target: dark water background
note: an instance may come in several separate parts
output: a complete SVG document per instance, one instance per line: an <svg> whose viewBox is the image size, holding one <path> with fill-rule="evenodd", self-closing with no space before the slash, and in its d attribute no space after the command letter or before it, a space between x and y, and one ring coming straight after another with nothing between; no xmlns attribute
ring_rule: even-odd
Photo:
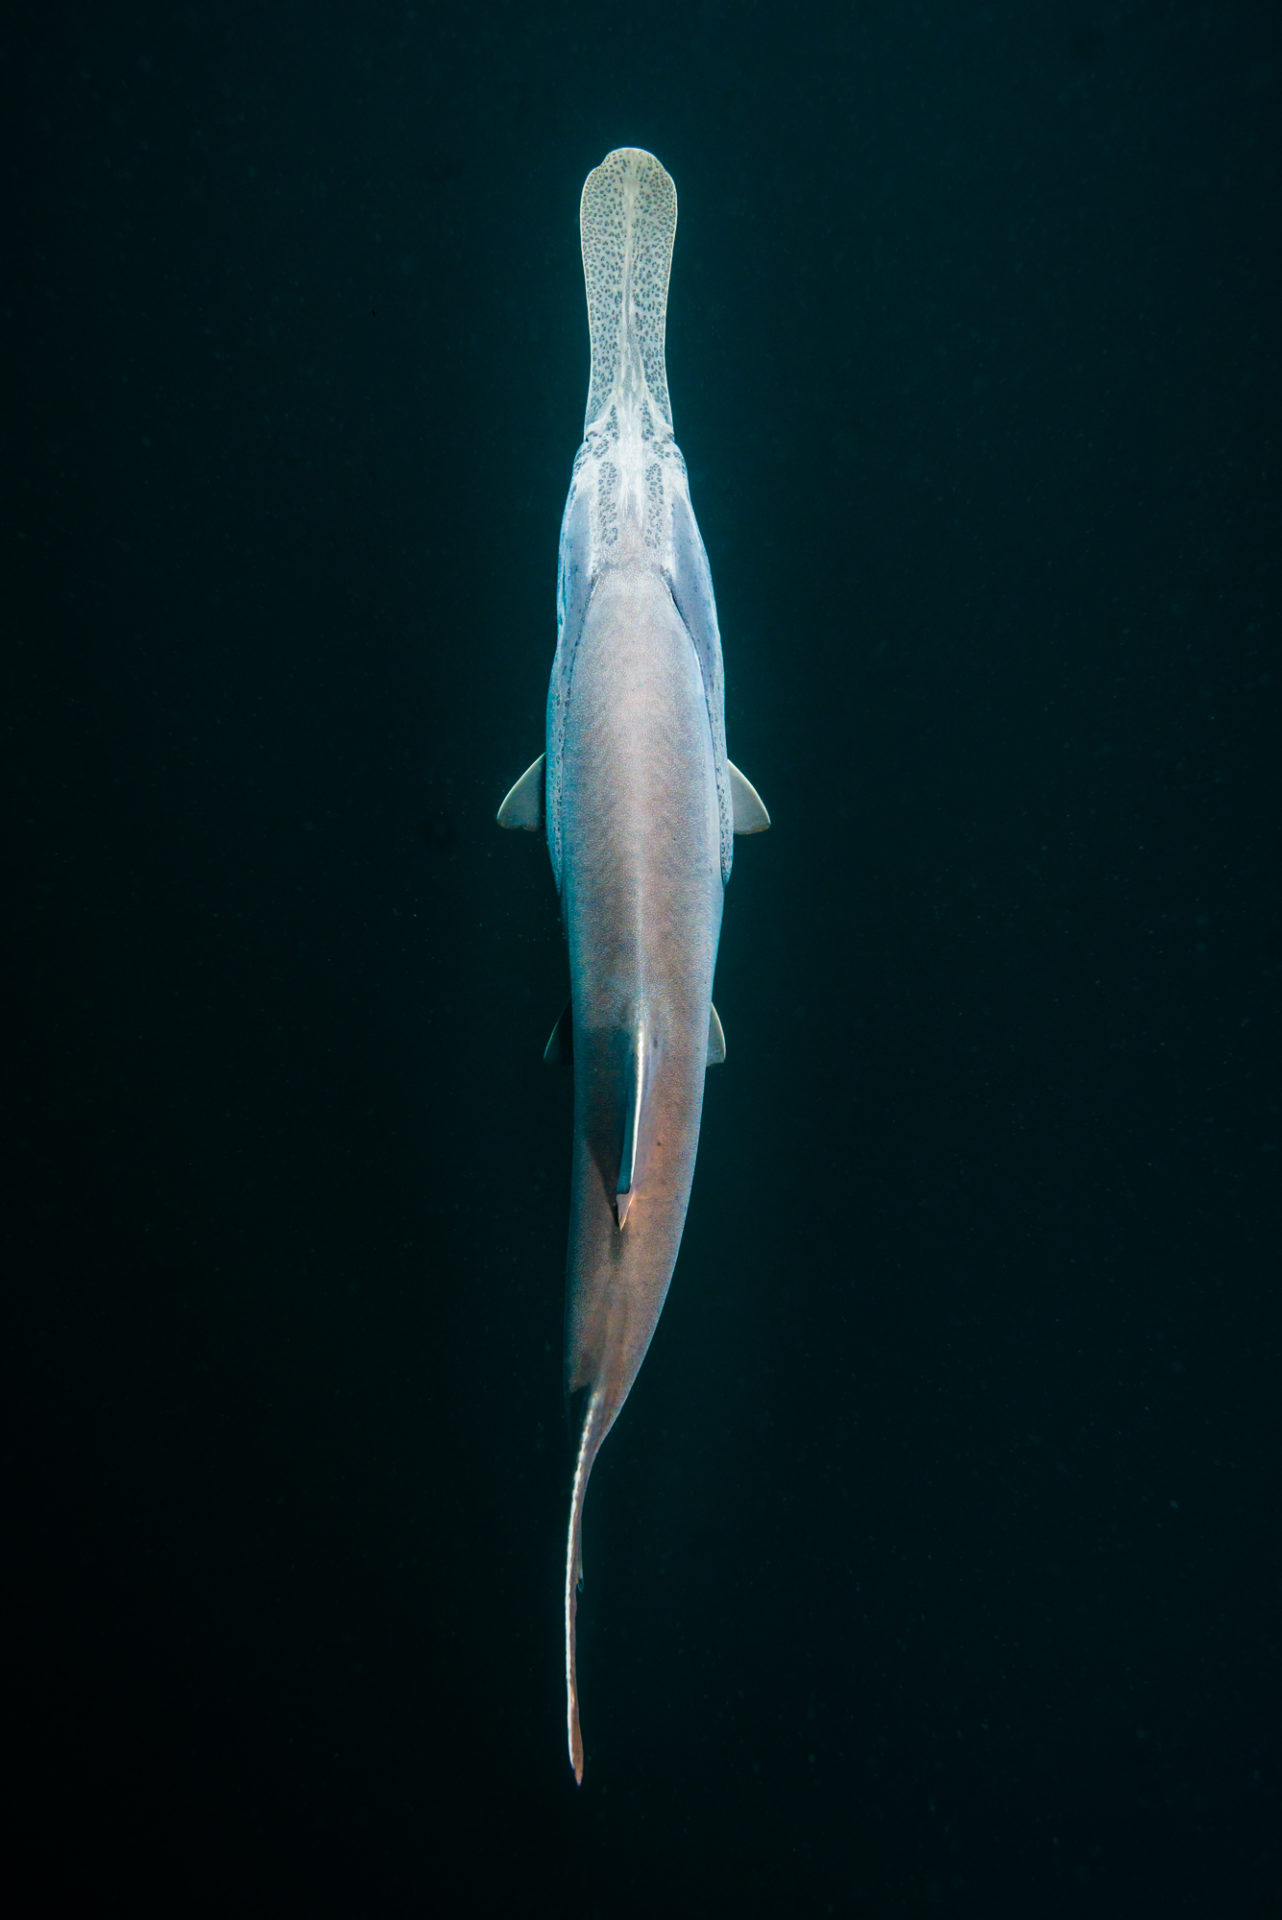
<svg viewBox="0 0 1282 1920"><path fill-rule="evenodd" d="M10 870L7 1317L10 1740L20 1773L3 1875L36 1869L14 1912L333 1913L1263 1914L1278 1911L1278 454L1279 14L1250 3L606 7L53 4L8 23L5 569ZM566 979L549 870L539 845L491 825L502 792L540 747L559 519L587 384L576 200L586 170L619 143L656 150L682 200L668 336L671 393L721 605L731 750L772 807L774 832L738 846L717 983L730 1060L712 1080L685 1251L652 1356L593 1480L581 1646L589 1774L576 1794L564 1759L558 1605L569 1460L558 1372L570 1089L538 1064Z"/></svg>

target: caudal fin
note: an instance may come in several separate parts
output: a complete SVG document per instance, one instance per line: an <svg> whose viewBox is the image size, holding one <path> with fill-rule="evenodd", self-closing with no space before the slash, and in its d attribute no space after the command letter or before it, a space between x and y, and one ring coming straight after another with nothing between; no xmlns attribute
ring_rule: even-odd
<svg viewBox="0 0 1282 1920"><path fill-rule="evenodd" d="M567 1549L565 1596L565 1653L567 1696L567 1724L569 1755L576 1782L581 1784L583 1772L583 1749L579 1714L576 1657L576 1619L578 1594L582 1578L581 1532L586 1488L593 1463L606 1431L602 1391L599 1385L591 1391L583 1424L572 1490Z"/></svg>

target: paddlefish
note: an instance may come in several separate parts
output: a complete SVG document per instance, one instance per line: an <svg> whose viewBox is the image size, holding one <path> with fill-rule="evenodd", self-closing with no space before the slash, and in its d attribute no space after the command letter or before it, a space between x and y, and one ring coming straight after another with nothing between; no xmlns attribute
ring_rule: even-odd
<svg viewBox="0 0 1282 1920"><path fill-rule="evenodd" d="M764 831L770 819L752 784L726 758L722 648L708 561L692 508L685 463L674 438L665 361L666 308L676 217L675 186L657 159L641 149L611 152L583 185L580 226L590 334L590 376L583 442L575 459L560 535L556 647L547 702L545 749L502 801L499 825L545 832L568 944L572 995L544 1051L547 1061L573 1064L574 1120L566 1311L566 1384L579 1421L565 1566L564 1621L568 1748L576 1782L583 1776L575 1636L585 1495L594 1462L638 1375L668 1292L687 1214L701 1120L705 1069L725 1059L724 1033L712 1000L713 978L734 835Z"/></svg>

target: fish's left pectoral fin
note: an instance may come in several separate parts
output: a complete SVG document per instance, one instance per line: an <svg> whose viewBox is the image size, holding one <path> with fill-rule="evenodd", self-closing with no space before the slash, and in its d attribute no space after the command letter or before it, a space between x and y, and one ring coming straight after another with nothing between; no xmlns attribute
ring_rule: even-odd
<svg viewBox="0 0 1282 1920"><path fill-rule="evenodd" d="M548 1066L567 1066L573 1064L573 1043L572 1002L567 1002L550 1035L543 1053L543 1063Z"/></svg>
<svg viewBox="0 0 1282 1920"><path fill-rule="evenodd" d="M710 1005L707 1059L708 1066L724 1063L726 1056L726 1045L724 1031L715 1006Z"/></svg>
<svg viewBox="0 0 1282 1920"><path fill-rule="evenodd" d="M771 826L770 816L756 789L743 773L732 762L727 762L729 775L732 807L733 830L736 835L749 835L763 832Z"/></svg>
<svg viewBox="0 0 1282 1920"><path fill-rule="evenodd" d="M537 831L541 825L543 816L544 754L540 755L510 789L497 812L497 824L503 828Z"/></svg>

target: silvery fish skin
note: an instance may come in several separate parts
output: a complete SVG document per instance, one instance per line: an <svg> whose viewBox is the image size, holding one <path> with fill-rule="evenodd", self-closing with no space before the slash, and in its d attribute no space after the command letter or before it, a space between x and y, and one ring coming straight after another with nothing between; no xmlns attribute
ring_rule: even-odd
<svg viewBox="0 0 1282 1920"><path fill-rule="evenodd" d="M770 822L754 790L726 758L721 644L707 559L690 502L685 463L673 437L664 352L667 288L676 219L676 191L659 161L639 148L612 152L586 179L581 202L581 236L591 335L591 375L583 444L576 458L562 526L558 587L558 641L548 697L545 757L519 781L499 812L503 825L545 826L569 944L571 1016L554 1031L548 1055L573 1056L574 1134L567 1282L566 1376L581 1417L566 1559L565 1646L569 1756L577 1781L583 1774L575 1643L584 1497L593 1462L640 1369L664 1304L682 1236L696 1157L706 1067L725 1056L711 991L734 833L759 831Z"/></svg>

